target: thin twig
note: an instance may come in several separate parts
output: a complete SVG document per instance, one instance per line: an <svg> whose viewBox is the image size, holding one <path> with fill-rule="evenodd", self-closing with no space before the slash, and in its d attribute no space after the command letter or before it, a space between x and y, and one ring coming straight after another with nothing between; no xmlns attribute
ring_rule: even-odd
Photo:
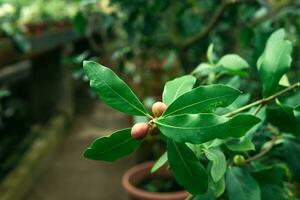
<svg viewBox="0 0 300 200"><path fill-rule="evenodd" d="M191 194L189 194L189 196L184 199L186 200L192 200L194 196Z"/></svg>
<svg viewBox="0 0 300 200"><path fill-rule="evenodd" d="M236 114L247 110L254 106L256 106L262 104L264 105L275 99L284 94L298 87L300 87L300 82L298 82L272 95L267 98L256 101L249 104L238 109L228 113L222 116L229 117L230 117Z"/></svg>
<svg viewBox="0 0 300 200"><path fill-rule="evenodd" d="M261 151L257 154L247 159L246 158L246 163L248 163L258 159L262 157L270 151L271 151L277 140L277 138L275 137L273 138L272 138L270 146L269 146Z"/></svg>
<svg viewBox="0 0 300 200"><path fill-rule="evenodd" d="M208 23L204 29L197 34L188 39L181 44L181 48L183 49L187 49L188 48L195 43L199 41L210 33L210 32L215 26L218 23L224 12L226 7L229 3L229 1L225 0L223 0L219 7L215 13L211 18L211 19Z"/></svg>
<svg viewBox="0 0 300 200"><path fill-rule="evenodd" d="M286 5L281 6L271 10L266 14L249 22L248 21L248 26L250 27L254 27L268 20L276 18L281 12L282 11L289 8L289 7L293 6L292 0L291 3Z"/></svg>
<svg viewBox="0 0 300 200"><path fill-rule="evenodd" d="M254 116L258 114L260 110L264 107L265 104L260 104L257 108L253 113Z"/></svg>

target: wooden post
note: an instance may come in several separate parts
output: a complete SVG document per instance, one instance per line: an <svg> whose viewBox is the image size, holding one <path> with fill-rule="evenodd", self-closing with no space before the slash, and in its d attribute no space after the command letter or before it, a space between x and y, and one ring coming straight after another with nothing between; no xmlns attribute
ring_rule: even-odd
<svg viewBox="0 0 300 200"><path fill-rule="evenodd" d="M64 115L69 119L70 119L73 113L72 84L70 69L66 67L62 66L62 49L63 48L59 47L40 55L32 60L31 86L29 90L31 93L31 105L32 115L34 122L38 122L45 121L51 117L54 114L60 113Z"/></svg>

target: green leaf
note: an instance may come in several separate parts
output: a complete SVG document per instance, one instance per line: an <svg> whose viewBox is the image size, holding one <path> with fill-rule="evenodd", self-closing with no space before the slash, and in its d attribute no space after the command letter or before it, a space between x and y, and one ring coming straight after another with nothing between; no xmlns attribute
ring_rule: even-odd
<svg viewBox="0 0 300 200"><path fill-rule="evenodd" d="M300 161L299 157L300 153L300 148L298 140L294 141L295 140L286 140L283 145L284 153L283 157L285 158L287 165L288 163L289 168L291 171L294 179L298 181L299 183L300 179Z"/></svg>
<svg viewBox="0 0 300 200"><path fill-rule="evenodd" d="M73 18L73 24L76 30L77 31L81 34L83 35L86 32L87 24L88 23L86 18L84 14L82 13L84 12L77 12L77 13Z"/></svg>
<svg viewBox="0 0 300 200"><path fill-rule="evenodd" d="M242 140L244 139L231 139L225 143L226 146L229 150L237 152L241 152L246 151L255 150L255 147L251 140L246 138L246 139Z"/></svg>
<svg viewBox="0 0 300 200"><path fill-rule="evenodd" d="M213 70L213 66L211 64L205 63L201 63L191 72L191 76L192 75L198 78L203 77L209 76L212 72Z"/></svg>
<svg viewBox="0 0 300 200"><path fill-rule="evenodd" d="M97 63L92 61L84 61L83 66L86 73L89 78L91 87L95 90L98 96L107 104L113 108L122 112L132 115L137 115L141 116L144 115L148 115L143 105L136 96L131 90L126 83L119 78L112 70Z"/></svg>
<svg viewBox="0 0 300 200"><path fill-rule="evenodd" d="M265 200L291 200L291 199L287 194L285 190L277 185L265 184L264 183L261 187L262 199Z"/></svg>
<svg viewBox="0 0 300 200"><path fill-rule="evenodd" d="M214 195L213 191L210 190L205 193L206 194L197 195L193 198L191 199L194 200L214 200L216 199Z"/></svg>
<svg viewBox="0 0 300 200"><path fill-rule="evenodd" d="M295 117L296 117L299 122L300 120L300 105L298 105L294 110L293 112Z"/></svg>
<svg viewBox="0 0 300 200"><path fill-rule="evenodd" d="M292 58L291 59L292 46L291 42L285 39L285 33L284 29L279 29L272 34L268 40L265 49L263 53L260 57L257 62L257 67L261 78L263 83L263 89L264 97L267 97L275 93L278 87L278 84L283 75L289 70L291 64Z"/></svg>
<svg viewBox="0 0 300 200"><path fill-rule="evenodd" d="M206 170L202 165L190 148L183 143L177 143L171 140L168 140L167 148L169 164L171 169L174 173L174 175L178 183L184 187L189 193L194 194L202 194L206 192L208 188L208 176Z"/></svg>
<svg viewBox="0 0 300 200"><path fill-rule="evenodd" d="M166 162L167 164L168 159L167 156L167 152L165 152L155 163L151 169L151 173L153 173L163 166Z"/></svg>
<svg viewBox="0 0 300 200"><path fill-rule="evenodd" d="M239 114L235 116L230 120L230 126L228 131L228 135L229 133L231 137L233 137L237 138L242 136L246 133L253 127L261 121L261 119L255 116L248 114Z"/></svg>
<svg viewBox="0 0 300 200"><path fill-rule="evenodd" d="M282 166L278 165L274 165L274 166L264 168L257 171L255 171L251 173L252 175L260 185L265 184L272 184L280 186L283 186L283 183L286 178L286 172L284 168Z"/></svg>
<svg viewBox="0 0 300 200"><path fill-rule="evenodd" d="M284 75L283 75L279 82L279 85L286 87L292 86L291 85L288 78L287 74L286 74Z"/></svg>
<svg viewBox="0 0 300 200"><path fill-rule="evenodd" d="M227 118L208 113L204 113L202 114L193 114L177 115L159 119L156 123L162 134L172 139L179 142L189 142L195 144L203 143L221 136L225 132L227 131L230 125Z"/></svg>
<svg viewBox="0 0 300 200"><path fill-rule="evenodd" d="M215 197L220 197L225 191L225 177L223 176L218 182L214 182L210 176L209 179L209 190L211 190L213 192Z"/></svg>
<svg viewBox="0 0 300 200"><path fill-rule="evenodd" d="M214 182L217 182L222 178L226 171L227 164L225 156L223 153L223 152L216 148L211 148L206 150L205 149L205 154L208 159L208 160L212 161L211 171L210 169L211 176Z"/></svg>
<svg viewBox="0 0 300 200"><path fill-rule="evenodd" d="M240 71L245 69L248 68L249 68L249 64L242 58L239 56L235 54L229 54L222 57L217 64L217 66L219 66L229 71L234 72Z"/></svg>
<svg viewBox="0 0 300 200"><path fill-rule="evenodd" d="M229 200L260 200L261 198L261 194L260 189L256 181L245 171L240 168L236 167L229 167L226 173L226 190L228 194Z"/></svg>
<svg viewBox="0 0 300 200"><path fill-rule="evenodd" d="M284 185L284 181L286 180L286 169L279 165L275 165L273 166L264 168L254 172L252 172L252 175L256 180L259 184L261 189L262 199L265 200L271 199L278 200L286 200L290 199L287 194L283 189Z"/></svg>
<svg viewBox="0 0 300 200"><path fill-rule="evenodd" d="M200 114L191 114L177 115L159 119L155 122L162 133L164 135L178 142L188 142L194 144L198 144L206 142L214 139L219 138L223 139L231 137L240 137L244 135L249 129L260 121L260 119L254 116L245 114L237 115L232 118L228 118L210 113L202 113Z"/></svg>
<svg viewBox="0 0 300 200"><path fill-rule="evenodd" d="M182 114L191 114L211 112L215 110L218 107L225 107L229 105L240 95L240 91L237 90L228 86L222 85L210 85L208 86L201 86L194 89L182 95L175 100L172 104L168 106L167 110L164 112L163 116L167 117L166 116Z"/></svg>
<svg viewBox="0 0 300 200"><path fill-rule="evenodd" d="M250 95L248 94L244 94L242 95L241 95L230 105L225 108L221 108L217 109L216 113L222 115L220 114L225 114L231 111L233 111L245 105L246 105L246 104L249 100L250 99Z"/></svg>
<svg viewBox="0 0 300 200"><path fill-rule="evenodd" d="M86 149L84 153L84 157L94 160L107 161L111 162L128 155L134 152L139 146L141 142L141 140L137 140L131 137L131 130L129 127L128 129L124 129L117 131L113 133L109 136L106 136L98 138Z"/></svg>
<svg viewBox="0 0 300 200"><path fill-rule="evenodd" d="M0 98L6 97L11 95L10 91L6 90L0 90Z"/></svg>
<svg viewBox="0 0 300 200"><path fill-rule="evenodd" d="M190 75L186 75L179 78L175 78L174 80L170 81L167 82L164 87L163 96L162 98L164 103L168 106L169 105L180 96L185 93L191 90L193 87L196 81L196 78Z"/></svg>
<svg viewBox="0 0 300 200"><path fill-rule="evenodd" d="M284 132L291 133L297 136L300 135L300 124L298 120L294 114L294 108L288 105L282 103L277 100L276 102L278 106L274 107L269 106L267 109L267 118L269 122L270 122L278 128L279 128L279 130Z"/></svg>
<svg viewBox="0 0 300 200"><path fill-rule="evenodd" d="M213 50L214 46L212 43L211 43L208 48L207 51L207 58L209 62L209 63L213 64L215 59L215 55Z"/></svg>
<svg viewBox="0 0 300 200"><path fill-rule="evenodd" d="M258 130L266 120L266 108L264 108L266 107L262 108L258 114L256 114L256 117L260 119L260 122L258 123L249 130L244 136L239 139L242 141L247 140L251 140L251 142ZM250 113L254 113L257 108L258 107L254 107L252 108L247 112Z"/></svg>

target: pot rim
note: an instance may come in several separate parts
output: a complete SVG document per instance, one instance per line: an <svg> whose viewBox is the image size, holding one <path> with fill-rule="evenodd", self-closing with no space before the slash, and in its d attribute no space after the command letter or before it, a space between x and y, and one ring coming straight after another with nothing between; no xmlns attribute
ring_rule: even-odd
<svg viewBox="0 0 300 200"><path fill-rule="evenodd" d="M177 199L180 198L185 199L188 195L189 194L185 191L167 192L158 193L160 192L150 192L140 189L135 186L129 181L132 176L137 173L141 171L149 170L149 172L151 168L155 162L156 161L148 161L150 162L145 162L134 166L125 172L125 173L122 178L122 184L125 189L131 194L138 197L154 198L155 199L169 200L176 197Z"/></svg>

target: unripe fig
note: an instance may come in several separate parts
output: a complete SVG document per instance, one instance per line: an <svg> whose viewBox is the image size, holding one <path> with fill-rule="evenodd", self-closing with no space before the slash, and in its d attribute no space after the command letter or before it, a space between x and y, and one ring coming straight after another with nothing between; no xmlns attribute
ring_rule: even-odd
<svg viewBox="0 0 300 200"><path fill-rule="evenodd" d="M247 164L246 163L246 161L243 155L235 155L233 159L234 164L239 166Z"/></svg>
<svg viewBox="0 0 300 200"><path fill-rule="evenodd" d="M143 138L147 135L149 128L148 124L143 122L139 123L137 123L132 127L131 132L131 136L136 139L139 139Z"/></svg>
<svg viewBox="0 0 300 200"><path fill-rule="evenodd" d="M153 113L155 117L160 117L166 109L167 107L164 103L160 102L157 102L153 104L152 107L152 113Z"/></svg>

